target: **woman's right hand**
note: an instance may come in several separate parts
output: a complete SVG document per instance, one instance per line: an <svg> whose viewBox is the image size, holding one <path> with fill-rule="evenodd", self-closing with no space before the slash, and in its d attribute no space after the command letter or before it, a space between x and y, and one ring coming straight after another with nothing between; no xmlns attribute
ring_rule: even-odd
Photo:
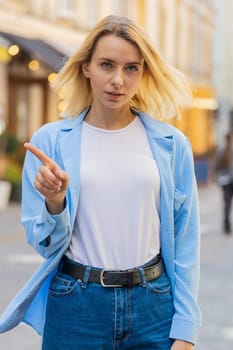
<svg viewBox="0 0 233 350"><path fill-rule="evenodd" d="M35 187L45 198L46 203L48 211L53 215L61 213L64 208L64 202L66 194L67 189L69 184L69 177L67 173L60 169L60 167L50 158L44 153L36 147L29 143L25 143L24 146L27 150L34 154L43 164L36 175L34 182Z"/></svg>

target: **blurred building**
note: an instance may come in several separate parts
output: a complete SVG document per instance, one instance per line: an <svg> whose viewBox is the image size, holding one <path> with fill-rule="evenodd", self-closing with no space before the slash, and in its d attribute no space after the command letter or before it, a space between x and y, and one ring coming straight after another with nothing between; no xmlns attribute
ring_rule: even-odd
<svg viewBox="0 0 233 350"><path fill-rule="evenodd" d="M186 74L192 87L193 97L193 104L192 108L183 110L182 119L174 119L170 121L185 133L190 139L195 157L196 171L199 182L206 182L211 175L212 161L212 157L216 144L215 114L217 107L217 103L213 80L213 59L216 19L217 15L215 6L213 1L201 0L177 0L155 1L152 0L143 2L145 10L143 14L142 8L140 11L141 22L145 27L156 45L167 60L173 64L179 69Z"/></svg>
<svg viewBox="0 0 233 350"><path fill-rule="evenodd" d="M233 6L233 2L228 0L215 0L216 11L218 15L216 19L215 44L214 55L214 70L213 68L214 84L216 89L216 93L218 97L218 103L219 107L217 113L217 119L216 124L217 130L218 144L222 144L224 141L224 136L229 130L233 130L233 94L232 90L233 84L233 27L232 22Z"/></svg>
<svg viewBox="0 0 233 350"><path fill-rule="evenodd" d="M193 106L183 112L182 120L173 119L172 123L182 130L190 138L196 159L206 159L215 146L214 112L217 106L213 86L213 49L216 14L212 0L63 0L42 0L34 2L33 0L0 0L0 82L2 87L0 95L0 129L5 121L11 131L18 134L22 140L28 139L34 130L43 123L58 118L57 100L49 87L48 80L63 65L65 57L70 56L78 47L86 34L95 23L105 16L111 14L118 14L127 16L133 19L145 29L160 52L168 61L176 66L186 74L191 84L194 97ZM9 52L8 49L11 45L20 52Z"/></svg>

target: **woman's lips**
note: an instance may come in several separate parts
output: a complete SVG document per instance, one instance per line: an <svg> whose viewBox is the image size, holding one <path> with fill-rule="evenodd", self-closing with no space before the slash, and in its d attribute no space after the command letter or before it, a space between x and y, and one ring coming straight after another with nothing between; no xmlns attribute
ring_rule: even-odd
<svg viewBox="0 0 233 350"><path fill-rule="evenodd" d="M118 100L122 98L123 96L124 98L124 94L123 93L115 92L105 92L109 100L114 100L112 101L117 100Z"/></svg>
<svg viewBox="0 0 233 350"><path fill-rule="evenodd" d="M105 92L109 95L116 96L120 96L125 95L123 93L115 92Z"/></svg>

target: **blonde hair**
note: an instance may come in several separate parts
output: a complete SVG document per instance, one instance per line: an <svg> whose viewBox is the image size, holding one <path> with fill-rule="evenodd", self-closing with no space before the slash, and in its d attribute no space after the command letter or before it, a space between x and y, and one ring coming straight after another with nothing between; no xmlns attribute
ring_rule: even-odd
<svg viewBox="0 0 233 350"><path fill-rule="evenodd" d="M89 80L84 75L82 69L82 64L90 62L98 40L102 37L111 34L120 37L137 46L144 59L144 69L141 83L139 89L130 102L130 107L137 110L145 112L158 119L179 115L179 106L183 99L187 99L190 93L189 87L182 73L166 62L156 51L145 33L134 22L127 18L119 16L112 15L104 18L90 31L83 43L76 53L69 59L60 71L52 85L55 90L62 101L62 116L68 116L75 117L80 114L83 110L91 105L92 101L92 90Z"/></svg>

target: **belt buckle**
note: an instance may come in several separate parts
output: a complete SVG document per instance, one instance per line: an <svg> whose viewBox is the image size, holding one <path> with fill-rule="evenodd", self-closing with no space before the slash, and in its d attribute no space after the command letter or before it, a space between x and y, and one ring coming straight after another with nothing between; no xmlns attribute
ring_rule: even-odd
<svg viewBox="0 0 233 350"><path fill-rule="evenodd" d="M102 287L107 288L111 288L122 287L124 286L119 284L117 285L109 284L105 284L104 281L104 273L108 271L109 270L102 269L100 273L100 282Z"/></svg>

